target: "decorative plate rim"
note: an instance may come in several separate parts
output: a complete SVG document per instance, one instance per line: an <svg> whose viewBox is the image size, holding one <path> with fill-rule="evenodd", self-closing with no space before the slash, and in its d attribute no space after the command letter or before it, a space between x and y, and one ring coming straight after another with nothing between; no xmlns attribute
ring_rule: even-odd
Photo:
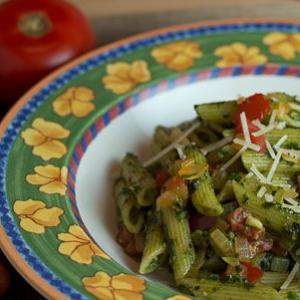
<svg viewBox="0 0 300 300"><path fill-rule="evenodd" d="M52 72L47 76L36 84L22 96L10 110L2 120L0 126L0 137L2 137L9 125L23 105L30 101L32 96L44 86L51 82L55 78L64 72L71 69L80 63L102 53L129 43L150 37L152 37L169 32L174 32L182 30L186 30L197 27L215 26L232 24L235 25L242 25L247 23L252 24L258 24L271 23L279 25L300 25L300 20L290 20L282 18L268 18L264 19L260 18L256 19L257 18L236 18L234 19L230 19L214 21L203 21L161 28L134 35L95 49L83 55ZM0 224L0 246L6 256L16 269L29 283L43 295L48 298L59 299L67 299L67 297L35 272L32 268L22 257L7 235L2 224Z"/></svg>

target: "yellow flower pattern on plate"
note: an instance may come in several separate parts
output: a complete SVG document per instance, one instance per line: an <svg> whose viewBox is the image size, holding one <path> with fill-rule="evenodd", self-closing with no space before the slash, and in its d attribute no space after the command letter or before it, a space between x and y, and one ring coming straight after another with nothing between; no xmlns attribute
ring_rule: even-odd
<svg viewBox="0 0 300 300"><path fill-rule="evenodd" d="M67 183L68 169L64 166L61 168L51 165L47 165L43 166L36 166L34 169L35 174L30 174L26 176L26 181L31 184L40 186L39 191L49 194L55 194L57 193L63 196L66 194L67 187Z"/></svg>
<svg viewBox="0 0 300 300"><path fill-rule="evenodd" d="M20 220L20 226L25 230L32 233L40 234L45 233L47 227L52 227L57 226L60 222L60 217L63 213L62 209L57 207L53 207L47 208L45 203L38 200L29 199L24 201L18 200L13 204L13 210L16 214Z"/></svg>
<svg viewBox="0 0 300 300"><path fill-rule="evenodd" d="M191 300L192 298L182 295L176 295L171 297L170 297L165 300Z"/></svg>
<svg viewBox="0 0 300 300"><path fill-rule="evenodd" d="M267 62L267 57L261 53L259 48L254 46L249 47L244 44L239 42L235 42L235 43L228 45L221 46L215 49L214 54L222 59L217 61L216 65L220 68L233 66L238 65L252 65L263 64Z"/></svg>
<svg viewBox="0 0 300 300"><path fill-rule="evenodd" d="M179 41L177 42L173 42L156 48L152 50L151 54L155 59L158 63L166 65L169 69L177 71L183 71L188 69L194 65L194 59L201 58L203 54L199 43L191 41Z"/></svg>
<svg viewBox="0 0 300 300"><path fill-rule="evenodd" d="M70 257L74 261L83 264L91 264L93 256L98 256L107 259L111 258L107 255L89 238L81 227L77 225L71 225L67 233L59 233L57 237L62 242L59 246L58 251L62 254Z"/></svg>
<svg viewBox="0 0 300 300"><path fill-rule="evenodd" d="M25 144L33 147L32 154L39 156L44 160L49 160L53 158L60 158L64 156L67 152L67 147L59 140L69 137L70 131L64 128L59 124L53 122L47 121L42 118L36 118L32 124L32 128L28 128L24 130L21 134L21 136L24 140Z"/></svg>
<svg viewBox="0 0 300 300"><path fill-rule="evenodd" d="M115 62L117 63L107 65L106 70L108 74L101 79L106 89L110 90L116 94L122 94L130 91L134 88L140 83L145 83L151 79L151 75L146 61L141 60L137 60L130 64L125 62Z"/></svg>
<svg viewBox="0 0 300 300"><path fill-rule="evenodd" d="M81 280L86 290L98 299L104 300L123 300L127 299L134 300L143 300L143 291L146 289L144 280L140 277L132 275L122 274L111 276L108 274L100 271L96 273L93 277L85 277Z"/></svg>
<svg viewBox="0 0 300 300"><path fill-rule="evenodd" d="M290 60L295 58L296 54L300 52L300 34L298 33L294 33L290 34L279 32L274 32L267 34L263 39L264 44L265 44L269 46L269 50L273 55L277 55L281 57L286 60Z"/></svg>
<svg viewBox="0 0 300 300"><path fill-rule="evenodd" d="M93 90L83 86L73 87L68 89L61 95L54 100L53 105L54 110L58 115L63 116L67 116L71 114L77 117L85 117L95 109L95 105L92 101L96 98L95 97Z"/></svg>

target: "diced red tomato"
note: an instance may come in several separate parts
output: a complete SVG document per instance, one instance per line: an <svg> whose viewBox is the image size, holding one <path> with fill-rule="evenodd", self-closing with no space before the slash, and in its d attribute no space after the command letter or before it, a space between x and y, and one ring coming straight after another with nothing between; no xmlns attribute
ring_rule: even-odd
<svg viewBox="0 0 300 300"><path fill-rule="evenodd" d="M169 173L163 170L161 170L157 172L155 180L156 180L156 186L158 191L160 191L162 187L169 178L170 177Z"/></svg>
<svg viewBox="0 0 300 300"><path fill-rule="evenodd" d="M288 251L281 245L279 241L275 240L273 244L273 246L271 250L271 252L277 256L286 256L288 255Z"/></svg>
<svg viewBox="0 0 300 300"><path fill-rule="evenodd" d="M165 184L166 190L175 190L179 187L183 185L185 185L185 180L180 177L179 177L176 176L172 177L168 180L167 180Z"/></svg>
<svg viewBox="0 0 300 300"><path fill-rule="evenodd" d="M172 177L168 180L166 182L164 185L164 186L167 191L171 191L177 195L177 197L178 197L183 200L187 200L188 198L188 189L185 180L179 177L175 176L173 177Z"/></svg>
<svg viewBox="0 0 300 300"><path fill-rule="evenodd" d="M217 218L213 216L204 216L198 213L193 213L190 219L190 227L192 232L198 229L203 230L208 230L216 224Z"/></svg>
<svg viewBox="0 0 300 300"><path fill-rule="evenodd" d="M260 229L245 225L246 221L246 219L251 214L244 209L240 207L228 214L227 219L230 225L232 231L237 233L247 238L249 241L258 240L264 237L265 233L265 229L264 228Z"/></svg>
<svg viewBox="0 0 300 300"><path fill-rule="evenodd" d="M245 223L247 218L249 215L249 213L245 210L242 208L240 207L228 214L227 219L230 225L233 232L236 232L243 231L245 227Z"/></svg>
<svg viewBox="0 0 300 300"><path fill-rule="evenodd" d="M251 263L247 262L241 262L241 265L244 266L247 280L250 283L254 284L258 282L262 277L263 275L263 271L259 268L252 265Z"/></svg>
<svg viewBox="0 0 300 300"><path fill-rule="evenodd" d="M262 94L257 93L245 99L245 101L241 102L238 106L236 118L236 124L237 126L240 122L240 113L245 112L247 119L250 121L257 119L260 120L264 119L266 116L270 114L272 110L268 99Z"/></svg>
<svg viewBox="0 0 300 300"><path fill-rule="evenodd" d="M139 256L142 252L141 250L136 247L135 235L131 233L123 226L121 226L118 231L116 239L117 241L122 247L127 254L133 257L135 256Z"/></svg>
<svg viewBox="0 0 300 300"><path fill-rule="evenodd" d="M262 94L254 94L239 104L235 118L236 128L236 134L242 134L242 127L240 117L241 112L245 112L247 120L249 130L250 134L251 142L260 146L260 152L265 152L266 148L265 139L264 135L256 137L253 136L252 133L260 129L255 126L251 122L256 119L261 120L271 113L272 110L268 99Z"/></svg>
<svg viewBox="0 0 300 300"><path fill-rule="evenodd" d="M266 151L266 144L265 140L266 140L264 135L258 136L257 137L253 136L253 133L259 130L259 128L253 124L252 123L252 122L247 119L247 122L249 130L250 135L250 139L252 143L260 146L260 152L262 152L262 153ZM239 135L243 133L241 122L239 122L236 127L235 130L236 134Z"/></svg>
<svg viewBox="0 0 300 300"><path fill-rule="evenodd" d="M245 226L245 227L243 231L243 235L250 241L254 240L258 240L265 236L265 229L260 229L248 226Z"/></svg>

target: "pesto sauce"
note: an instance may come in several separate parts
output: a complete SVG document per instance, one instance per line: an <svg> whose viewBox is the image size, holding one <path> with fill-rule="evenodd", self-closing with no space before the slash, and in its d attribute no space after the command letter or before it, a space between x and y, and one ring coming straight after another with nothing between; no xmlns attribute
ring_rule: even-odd
<svg viewBox="0 0 300 300"><path fill-rule="evenodd" d="M287 298L285 299L290 300L300 300L300 294L297 292L295 292L291 291L287 293Z"/></svg>

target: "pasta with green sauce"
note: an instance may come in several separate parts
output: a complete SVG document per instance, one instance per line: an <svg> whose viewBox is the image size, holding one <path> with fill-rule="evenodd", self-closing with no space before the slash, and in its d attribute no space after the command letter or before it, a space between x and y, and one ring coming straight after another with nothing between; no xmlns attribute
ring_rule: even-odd
<svg viewBox="0 0 300 300"><path fill-rule="evenodd" d="M158 126L153 135L153 157L143 163L135 154L127 153L121 163L121 172L115 183L114 192L118 210L119 231L117 239L126 252L140 262L139 272L144 275L162 268L173 274L174 284L183 292L199 298L227 300L252 299L300 299L300 200L299 196L300 182L300 105L297 98L284 93L254 94L254 95L224 102L195 105L196 119L171 128Z"/></svg>

